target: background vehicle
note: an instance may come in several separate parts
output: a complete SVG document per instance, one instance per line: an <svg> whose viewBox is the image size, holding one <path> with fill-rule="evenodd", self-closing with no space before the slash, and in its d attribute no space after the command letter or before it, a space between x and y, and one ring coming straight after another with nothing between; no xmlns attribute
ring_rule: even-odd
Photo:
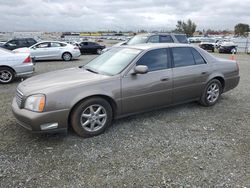
<svg viewBox="0 0 250 188"><path fill-rule="evenodd" d="M207 39L203 39L201 43L199 45L201 48L205 50L214 52L215 48L216 40L211 38L205 38Z"/></svg>
<svg viewBox="0 0 250 188"><path fill-rule="evenodd" d="M221 94L236 87L239 81L239 69L236 61L217 59L205 51L195 46L176 44L143 44L145 45L129 46L114 48L98 57L93 60L83 67L79 67L48 73L41 75L35 76L20 83L17 89L17 97L13 99L12 107L14 115L26 128L37 132L50 131L63 131L67 130L69 121L78 135L83 136L94 136L100 134L112 123L112 119L122 117L141 112L175 104L184 103L188 101L198 101L205 106L212 106L218 101Z"/></svg>
<svg viewBox="0 0 250 188"><path fill-rule="evenodd" d="M19 48L25 47L29 47L37 43L37 41L32 38L15 38L17 39L13 39L7 42L2 46L1 47L9 50L13 50Z"/></svg>
<svg viewBox="0 0 250 188"><path fill-rule="evenodd" d="M6 83L10 83L15 77L19 77L26 76L33 73L34 71L34 66L32 62L32 60L29 54L25 53L21 54L16 54L11 51L4 49L0 49L0 83L4 84Z"/></svg>
<svg viewBox="0 0 250 188"><path fill-rule="evenodd" d="M0 47L1 47L7 42L0 42Z"/></svg>
<svg viewBox="0 0 250 188"><path fill-rule="evenodd" d="M237 45L233 42L223 42L223 44L222 42L218 48L219 53L237 53Z"/></svg>
<svg viewBox="0 0 250 188"><path fill-rule="evenodd" d="M97 54L101 54L101 51L106 47L103 45L101 45L97 43L93 42L81 42L79 46L81 53L81 54L88 53Z"/></svg>
<svg viewBox="0 0 250 188"><path fill-rule="evenodd" d="M79 47L69 44L63 42L49 41L43 41L45 42L40 42L28 48L21 48L14 50L14 52L19 53L30 53L32 58L33 56L35 59L36 60L54 60L61 59L65 61L69 61L73 59L78 58L81 54L79 48Z"/></svg>
<svg viewBox="0 0 250 188"><path fill-rule="evenodd" d="M145 34L137 35L130 39L126 44L129 45L133 45L147 43L188 43L188 41L186 35L182 34L171 34L173 33L167 34L163 33L157 34L147 33L149 34Z"/></svg>
<svg viewBox="0 0 250 188"><path fill-rule="evenodd" d="M134 45L146 43L189 43L187 39L186 35L182 34L177 34L169 33L171 34L165 33L155 34L149 33L147 34L140 34L133 37L129 40L124 42L119 43L113 46L103 50L102 53L103 53L109 50L113 47L115 47L125 45Z"/></svg>

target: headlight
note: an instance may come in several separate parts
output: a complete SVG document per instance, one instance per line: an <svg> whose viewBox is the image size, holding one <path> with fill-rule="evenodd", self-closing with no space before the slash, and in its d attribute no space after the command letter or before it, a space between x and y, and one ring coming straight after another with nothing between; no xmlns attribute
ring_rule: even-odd
<svg viewBox="0 0 250 188"><path fill-rule="evenodd" d="M32 95L30 96L26 99L24 108L32 111L38 112L42 112L44 110L45 104L45 95L41 94L34 94L36 95Z"/></svg>

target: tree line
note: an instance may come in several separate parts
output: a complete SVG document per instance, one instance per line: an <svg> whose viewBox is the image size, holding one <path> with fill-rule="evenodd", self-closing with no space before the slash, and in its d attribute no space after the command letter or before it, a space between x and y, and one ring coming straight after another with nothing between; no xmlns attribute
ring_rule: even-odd
<svg viewBox="0 0 250 188"><path fill-rule="evenodd" d="M177 24L175 30L172 32L183 33L187 35L187 37L192 37L196 31L197 25L190 19L186 20L188 21L183 21L181 20L177 21ZM248 24L240 23L234 26L234 32L236 36L240 36L247 37L249 35L250 29ZM208 32L206 33L212 33L210 32L216 33L220 33L217 31L213 31L214 30L209 29L207 30ZM223 32L224 33L226 33L225 29Z"/></svg>

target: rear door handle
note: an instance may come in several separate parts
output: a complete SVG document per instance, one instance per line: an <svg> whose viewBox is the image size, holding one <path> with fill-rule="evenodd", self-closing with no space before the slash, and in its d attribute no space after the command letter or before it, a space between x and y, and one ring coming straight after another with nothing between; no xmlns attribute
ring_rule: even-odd
<svg viewBox="0 0 250 188"><path fill-rule="evenodd" d="M161 81L168 81L169 79L169 77L163 77L162 76Z"/></svg>

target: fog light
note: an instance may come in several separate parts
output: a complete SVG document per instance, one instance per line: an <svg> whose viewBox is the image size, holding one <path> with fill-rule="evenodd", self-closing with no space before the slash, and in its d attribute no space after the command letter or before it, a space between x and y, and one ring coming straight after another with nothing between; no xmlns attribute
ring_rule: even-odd
<svg viewBox="0 0 250 188"><path fill-rule="evenodd" d="M47 130L54 129L58 128L58 123L48 123L46 124L40 125L41 130Z"/></svg>

